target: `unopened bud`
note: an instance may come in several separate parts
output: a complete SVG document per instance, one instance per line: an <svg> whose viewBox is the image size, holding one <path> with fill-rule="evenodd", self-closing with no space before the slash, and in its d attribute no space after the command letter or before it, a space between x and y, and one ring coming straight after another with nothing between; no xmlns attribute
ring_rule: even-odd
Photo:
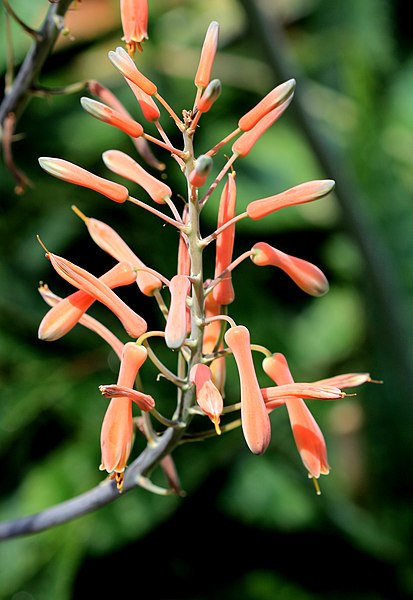
<svg viewBox="0 0 413 600"><path fill-rule="evenodd" d="M219 28L219 23L215 21L212 21L209 26L204 41L197 71L195 77L194 82L197 87L204 88L207 86L210 81L211 72L218 44Z"/></svg>
<svg viewBox="0 0 413 600"><path fill-rule="evenodd" d="M244 132L251 130L260 120L272 110L276 108L282 104L293 95L296 83L294 79L291 79L286 82L279 85L270 92L254 107L239 120L238 127Z"/></svg>
<svg viewBox="0 0 413 600"><path fill-rule="evenodd" d="M54 176L67 182L91 189L98 192L119 203L125 202L129 196L129 192L127 188L117 183L105 179L93 174L86 170L68 161L62 159L47 157L40 157L38 160L40 165L45 171Z"/></svg>
<svg viewBox="0 0 413 600"><path fill-rule="evenodd" d="M208 112L211 107L220 95L221 93L222 87L221 83L219 79L214 79L209 83L201 97L197 103L196 107L198 111L203 113Z"/></svg>
<svg viewBox="0 0 413 600"><path fill-rule="evenodd" d="M157 91L156 85L141 73L137 68L133 60L123 48L119 47L114 51L110 51L108 55L111 62L123 76L130 80L134 83L150 96L154 95Z"/></svg>
<svg viewBox="0 0 413 600"><path fill-rule="evenodd" d="M144 133L143 126L130 117L117 111L110 107L96 100L86 97L82 97L80 100L82 107L92 116L99 120L114 126L121 130L130 136L136 138L140 137Z"/></svg>
<svg viewBox="0 0 413 600"><path fill-rule="evenodd" d="M200 155L196 160L195 166L189 177L189 182L196 188L200 187L205 184L207 178L212 169L213 163L212 158L206 155Z"/></svg>

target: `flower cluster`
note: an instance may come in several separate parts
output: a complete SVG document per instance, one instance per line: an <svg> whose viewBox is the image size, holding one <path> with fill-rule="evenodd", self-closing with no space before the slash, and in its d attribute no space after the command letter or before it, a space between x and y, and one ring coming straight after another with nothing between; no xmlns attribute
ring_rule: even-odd
<svg viewBox="0 0 413 600"><path fill-rule="evenodd" d="M170 455L175 446L185 440L194 415L203 415L211 420L213 427L204 436L219 435L239 424L251 453L264 453L271 440L271 412L285 404L298 451L309 476L315 479L329 471L325 440L304 399L309 398L336 400L347 395L342 391L370 380L368 373L352 373L310 383L294 383L286 358L281 354L251 343L251 334L245 325L236 323L227 313L235 297L231 272L248 257L255 266L277 266L307 294L319 297L328 291L328 280L318 267L301 258L291 256L261 240L237 257L233 257L236 223L243 219L259 220L276 211L322 198L334 188L331 180L308 181L269 197L250 200L244 212L237 211L237 186L234 162L248 155L257 141L282 115L293 99L295 84L293 79L280 84L239 119L235 129L208 151L198 155L194 150L194 139L201 120L219 98L222 83L211 76L218 44L219 24L213 21L207 30L194 80L196 90L192 108L183 110L180 118L159 92L157 86L138 69L132 55L146 38L147 2L120 0L127 51L120 47L109 53L109 59L131 89L140 107L144 125L136 121L109 89L94 80L89 83L90 97L83 97L80 104L91 116L121 130L134 141L138 160L114 148L103 153L103 161L107 169L129 181L128 187L93 174L73 163L57 158L43 157L38 160L45 171L67 182L92 189L118 203L130 202L154 215L179 232L176 271L170 279L146 265L110 225L83 214L77 207L72 207L85 224L93 241L116 261L112 269L98 277L46 249L46 255L56 272L77 290L64 299L55 296L45 284L38 289L51 308L39 326L39 338L48 341L58 340L79 323L101 336L120 358L120 368L116 383L100 386L101 393L110 400L101 428L101 469L107 471L121 490L132 447L135 424L147 439L149 446L155 447L163 433L155 432L154 422L174 431L169 444L156 459L163 468L173 490L178 491L179 485ZM176 400L168 417L158 412L155 399L138 388L137 377L146 360L151 360L159 372L177 389ZM144 318L133 310L113 291L115 287L137 284L140 294L154 298L166 323L162 330L151 330ZM151 145L157 145L173 157L186 180L187 198L183 200L161 179L150 173L160 171L165 167L153 154ZM102 303L119 318L128 341L122 341L86 312L95 301ZM202 235L201 214L210 197L222 183L216 229L210 235ZM228 406L225 401L226 360L235 360L239 375L240 402ZM149 342L151 337L158 337L178 357L176 372L171 371L159 358ZM173 146L161 124L161 111L172 118L182 135L182 149ZM264 353L262 369L273 385L261 387L253 359L253 350ZM215 265L208 278L204 273L203 251L211 244L215 244ZM211 182L214 157L230 143L231 155L224 160L220 171ZM140 201L130 191L142 189L150 196L152 203ZM222 426L221 416L238 412L241 417ZM156 128L157 136L147 134L148 124ZM139 408L140 416L133 419L134 404Z"/></svg>

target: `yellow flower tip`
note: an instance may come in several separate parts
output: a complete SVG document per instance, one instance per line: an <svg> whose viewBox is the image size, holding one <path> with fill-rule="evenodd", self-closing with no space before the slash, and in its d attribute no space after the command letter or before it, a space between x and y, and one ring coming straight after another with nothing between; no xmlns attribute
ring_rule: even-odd
<svg viewBox="0 0 413 600"><path fill-rule="evenodd" d="M309 473L309 478L311 478L313 482L315 489L317 495L319 496L321 495L321 491L317 478L316 478L310 474Z"/></svg>
<svg viewBox="0 0 413 600"><path fill-rule="evenodd" d="M89 222L89 217L86 216L76 205L72 205L71 208L76 215L86 224Z"/></svg>
<svg viewBox="0 0 413 600"><path fill-rule="evenodd" d="M122 493L123 489L124 481L124 471L120 472L115 472L115 480L117 488L119 493Z"/></svg>
<svg viewBox="0 0 413 600"><path fill-rule="evenodd" d="M217 415L216 415L211 419L214 425L217 435L221 435L222 433L220 426L220 417Z"/></svg>

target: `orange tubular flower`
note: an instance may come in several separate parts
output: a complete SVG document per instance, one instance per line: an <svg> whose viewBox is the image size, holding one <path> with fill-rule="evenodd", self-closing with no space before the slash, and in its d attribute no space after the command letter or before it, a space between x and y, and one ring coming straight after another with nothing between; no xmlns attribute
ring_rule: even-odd
<svg viewBox="0 0 413 600"><path fill-rule="evenodd" d="M269 445L271 434L270 422L268 414L260 389L254 367L250 346L250 337L248 329L243 326L232 326L225 334L224 338L228 346L231 350L234 356L239 371L241 392L241 418L243 431L246 442L250 449L255 454L263 454Z"/></svg>
<svg viewBox="0 0 413 600"><path fill-rule="evenodd" d="M288 274L291 279L305 292L313 296L321 296L327 293L329 289L329 285L327 279L320 269L311 263L302 259L287 254L263 242L253 245L251 259L256 265L263 266L273 266L278 267Z"/></svg>
<svg viewBox="0 0 413 600"><path fill-rule="evenodd" d="M82 268L61 257L48 252L47 256L55 270L67 281L71 284L85 292L108 307L119 319L127 332L132 337L137 338L147 331L147 325L144 319L136 313L124 302L103 282Z"/></svg>
<svg viewBox="0 0 413 600"><path fill-rule="evenodd" d="M112 200L119 203L125 202L129 196L129 191L124 186L97 176L82 168L68 161L62 159L47 157L42 157L38 159L40 165L45 171L54 176L67 182L91 189L106 196Z"/></svg>
<svg viewBox="0 0 413 600"><path fill-rule="evenodd" d="M219 79L214 79L209 83L201 97L196 104L196 108L198 112L204 113L209 111L211 107L218 98L220 96L222 87Z"/></svg>
<svg viewBox="0 0 413 600"><path fill-rule="evenodd" d="M250 130L266 115L272 110L276 108L282 104L293 95L296 83L294 79L291 79L286 82L279 85L270 92L253 108L238 121L238 126L241 131L245 132Z"/></svg>
<svg viewBox="0 0 413 600"><path fill-rule="evenodd" d="M141 44L148 38L147 28L148 28L148 0L120 0L121 21L124 35L122 38L126 43L128 54L133 55L136 49L142 50Z"/></svg>
<svg viewBox="0 0 413 600"><path fill-rule="evenodd" d="M78 321L81 325L98 334L103 340L107 342L120 360L122 353L124 344L106 327L94 318L86 314L83 314ZM63 301L63 299L52 292L46 284L41 284L38 289L39 292L45 302L52 307Z"/></svg>
<svg viewBox="0 0 413 600"><path fill-rule="evenodd" d="M160 204L164 204L166 200L170 199L172 192L171 188L151 175L140 166L137 162L124 152L116 150L110 150L103 153L102 157L105 164L111 171L136 183L145 189L145 190L156 203Z"/></svg>
<svg viewBox="0 0 413 600"><path fill-rule="evenodd" d="M219 30L219 22L212 21L209 26L205 37L197 70L194 80L195 85L199 88L204 88L209 84L211 75L212 68L218 44Z"/></svg>
<svg viewBox="0 0 413 600"><path fill-rule="evenodd" d="M329 474L329 469L326 445L323 435L319 427L304 401L300 398L291 398L286 398L286 405L291 425L294 438L303 463L308 471L310 477L317 479L321 474ZM294 381L285 358L281 353L277 353L264 359L263 364L263 368L266 374L278 385L294 383Z"/></svg>
<svg viewBox="0 0 413 600"><path fill-rule="evenodd" d="M157 93L157 86L141 73L137 68L133 60L123 48L119 47L114 51L109 51L109 59L115 67L125 78L130 80L150 96L152 96Z"/></svg>
<svg viewBox="0 0 413 600"><path fill-rule="evenodd" d="M221 431L219 425L221 416L223 409L223 400L221 394L212 381L212 373L210 368L206 365L200 363L193 366L190 373L190 381L195 384L196 390L196 399L198 404L204 412L211 420L214 424L217 435L221 435Z"/></svg>
<svg viewBox="0 0 413 600"><path fill-rule="evenodd" d="M103 103L87 97L81 97L80 102L85 111L97 119L113 126L119 129L133 138L138 138L144 134L143 126L130 117L108 106Z"/></svg>
<svg viewBox="0 0 413 600"><path fill-rule="evenodd" d="M290 104L293 97L292 93L284 102L273 109L259 120L257 124L249 130L242 134L234 143L232 147L233 153L240 157L244 157L249 153L256 142L267 129L274 124L276 120L280 117Z"/></svg>
<svg viewBox="0 0 413 600"><path fill-rule="evenodd" d="M214 352L214 350L222 350L225 345L221 342L217 347L220 337L222 320L213 320L205 326L204 331L202 353L207 354ZM223 393L225 383L226 371L226 358L223 356L213 360L210 364L210 368L212 373L212 380L217 388ZM209 293L205 299L205 317L207 318L217 316L221 314L221 307L215 300L212 293Z"/></svg>
<svg viewBox="0 0 413 600"><path fill-rule="evenodd" d="M80 289L59 302L45 315L40 324L38 332L39 339L46 341L54 341L59 339L67 333L75 326L86 311L96 299ZM135 271L129 263L123 262L118 264L98 279L112 289L119 286L128 285L134 282L136 278Z"/></svg>
<svg viewBox="0 0 413 600"><path fill-rule="evenodd" d="M301 184L275 195L254 201L248 204L246 212L251 219L255 220L260 219L276 211L286 207L295 205L302 204L316 200L325 196L334 188L335 182L332 180L315 180Z"/></svg>
<svg viewBox="0 0 413 600"><path fill-rule="evenodd" d="M105 470L109 473L115 472L116 479L119 491L121 491L123 482L123 475L130 452L133 438L132 405L130 398L121 396L112 399L109 404L101 427L101 446L102 456L100 469ZM129 341L124 347L117 384L129 388L133 388L138 371L147 358L146 348Z"/></svg>
<svg viewBox="0 0 413 600"><path fill-rule="evenodd" d="M190 288L190 280L184 275L175 275L170 282L169 289L171 296L171 301L166 324L165 333L165 338L167 346L171 349L179 349L185 341L187 334L187 322L186 301Z"/></svg>
<svg viewBox="0 0 413 600"><path fill-rule="evenodd" d="M235 234L235 225L230 225L217 237L216 244L215 278L219 277L231 263L233 251ZM218 215L217 229L233 218L236 211L236 194L235 171L229 174L221 196ZM220 305L227 305L233 302L235 296L232 281L232 276L230 271L224 277L214 288L212 293L215 301Z"/></svg>
<svg viewBox="0 0 413 600"><path fill-rule="evenodd" d="M158 107L152 97L145 92L138 86L130 80L126 79L126 81L136 98L139 104L145 119L151 122L155 122L159 120L160 112Z"/></svg>
<svg viewBox="0 0 413 600"><path fill-rule="evenodd" d="M113 228L101 221L96 219L87 217L76 208L75 211L82 219L85 223L89 233L95 243L103 250L119 261L126 261L132 264L136 268L135 275L136 282L141 292L147 296L152 296L155 291L161 288L163 284L160 279L153 274L145 270L146 266L129 247L121 237Z"/></svg>

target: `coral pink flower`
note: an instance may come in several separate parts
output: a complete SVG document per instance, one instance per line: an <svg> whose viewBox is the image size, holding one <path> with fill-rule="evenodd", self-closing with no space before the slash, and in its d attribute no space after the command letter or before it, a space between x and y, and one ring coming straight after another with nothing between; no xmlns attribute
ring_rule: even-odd
<svg viewBox="0 0 413 600"><path fill-rule="evenodd" d="M253 245L251 259L257 266L273 266L278 267L288 274L291 279L304 291L309 294L315 296L321 296L328 292L329 286L328 282L325 276L319 268L311 263L302 259L287 254L275 248L264 242Z"/></svg>
<svg viewBox="0 0 413 600"><path fill-rule="evenodd" d="M196 108L198 112L204 113L209 111L211 107L220 95L222 87L219 79L214 79L209 83L204 92L196 104Z"/></svg>
<svg viewBox="0 0 413 600"><path fill-rule="evenodd" d="M47 252L47 256L55 270L67 281L72 285L82 290L94 298L108 307L119 319L127 332L131 337L138 338L147 330L147 325L144 319L136 313L124 302L103 282L85 270L71 262L57 255Z"/></svg>
<svg viewBox="0 0 413 600"><path fill-rule="evenodd" d="M161 288L163 284L160 279L146 269L145 265L136 255L122 238L113 228L101 221L96 219L87 217L75 207L72 207L75 211L82 219L86 224L89 234L97 245L103 250L119 261L126 261L132 264L136 268L135 275L136 282L141 292L148 296L152 296L155 291Z"/></svg>
<svg viewBox="0 0 413 600"><path fill-rule="evenodd" d="M194 80L195 85L200 88L204 88L209 84L211 75L212 68L216 53L218 44L219 30L219 23L215 21L212 21L209 26L205 37L197 70Z"/></svg>
<svg viewBox="0 0 413 600"><path fill-rule="evenodd" d="M159 120L160 115L160 111L158 107L152 97L145 92L138 86L130 80L126 79L126 81L136 98L139 104L145 119L151 122L155 122Z"/></svg>
<svg viewBox="0 0 413 600"><path fill-rule="evenodd" d="M57 303L43 318L40 324L38 332L38 338L44 341L54 341L59 339L71 330L94 302L95 298L81 290L79 290ZM119 286L128 285L134 282L136 278L135 271L129 263L121 262L116 265L109 271L98 279L112 289Z"/></svg>
<svg viewBox="0 0 413 600"><path fill-rule="evenodd" d="M221 435L221 431L219 425L221 416L223 409L223 402L222 395L212 381L212 371L207 365L199 363L193 366L190 372L190 381L195 384L196 390L196 400L198 404L204 412L211 420L214 424L217 435Z"/></svg>
<svg viewBox="0 0 413 600"><path fill-rule="evenodd" d="M93 174L77 165L63 159L47 157L42 157L38 159L40 165L45 171L54 176L65 181L94 190L117 202L122 203L128 199L129 193L126 187L117 183L105 179Z"/></svg>
<svg viewBox="0 0 413 600"><path fill-rule="evenodd" d="M172 349L179 349L185 341L187 334L187 306L186 302L190 287L190 282L187 276L183 275L175 275L170 282L169 289L171 297L170 307L168 313L165 331L165 338L167 346Z"/></svg>
<svg viewBox="0 0 413 600"><path fill-rule="evenodd" d="M235 234L235 225L231 225L224 230L217 238L216 243L215 278L219 277L231 263L233 251ZM217 229L233 218L236 211L236 193L235 172L228 174L228 178L221 195L218 216ZM233 302L235 296L232 281L232 276L230 270L214 288L212 293L215 301L220 305L227 305Z"/></svg>
<svg viewBox="0 0 413 600"><path fill-rule="evenodd" d="M202 350L203 354L209 354L215 351L223 350L224 344L220 341L222 320L213 320L205 326L204 330ZM223 393L226 375L226 358L223 356L215 359L209 364L212 374L212 380L217 388ZM206 319L217 316L221 314L221 306L215 300L211 292L205 297L205 315Z"/></svg>
<svg viewBox="0 0 413 600"><path fill-rule="evenodd" d="M121 21L124 35L122 39L126 42L127 50L132 56L137 49L142 50L141 44L148 38L147 27L148 29L148 0L120 0Z"/></svg>
<svg viewBox="0 0 413 600"><path fill-rule="evenodd" d="M150 96L157 94L157 86L141 73L137 68L133 60L123 48L119 47L114 51L109 51L108 55L110 60L115 67L125 78L130 80Z"/></svg>
<svg viewBox="0 0 413 600"><path fill-rule="evenodd" d="M81 97L80 102L85 111L97 119L113 126L119 129L135 139L143 135L144 131L142 125L123 113L118 111L103 103L87 97Z"/></svg>
<svg viewBox="0 0 413 600"><path fill-rule="evenodd" d="M110 473L114 472L118 474L117 479L118 488L122 490L123 474L131 450L133 435L132 408L132 401L127 397L116 397L111 400L104 417L101 430L101 446L102 456L100 469ZM147 358L146 348L129 341L124 347L118 379L118 385L133 388L138 371Z"/></svg>
<svg viewBox="0 0 413 600"><path fill-rule="evenodd" d="M314 180L296 186L278 194L251 202L247 207L247 213L250 218L255 220L260 219L276 211L286 207L295 205L302 204L316 200L325 196L334 188L335 182L332 180Z"/></svg>
<svg viewBox="0 0 413 600"><path fill-rule="evenodd" d="M151 175L140 166L137 162L124 152L116 150L108 150L102 154L104 163L111 171L136 183L145 189L145 190L156 203L163 204L171 197L172 191L169 186Z"/></svg>
<svg viewBox="0 0 413 600"><path fill-rule="evenodd" d="M197 188L202 186L205 184L206 180L212 169L213 163L212 159L206 155L200 155L196 160L194 169L191 172L189 176L189 181L193 186Z"/></svg>
<svg viewBox="0 0 413 600"><path fill-rule="evenodd" d="M290 104L293 97L292 93L284 102L273 109L259 120L257 124L249 130L242 134L234 143L232 147L232 150L234 154L240 157L244 157L249 153L256 142L267 129L274 124L276 120L280 117Z"/></svg>
<svg viewBox="0 0 413 600"><path fill-rule="evenodd" d="M286 405L291 425L294 438L303 463L307 470L310 476L317 479L322 474L329 474L329 469L326 445L323 435L319 427L302 398L286 398ZM278 385L294 383L294 381L285 358L281 353L277 353L264 359L263 364L263 368L266 374Z"/></svg>
<svg viewBox="0 0 413 600"><path fill-rule="evenodd" d="M228 346L231 350L236 361L240 378L241 398L241 418L243 431L246 442L250 449L255 454L262 454L267 448L270 442L271 432L269 416L262 396L255 371L250 346L250 337L248 329L243 326L232 326L225 334L224 338Z"/></svg>
<svg viewBox="0 0 413 600"><path fill-rule="evenodd" d="M238 127L244 132L251 130L260 120L272 110L276 108L282 104L294 94L295 85L296 83L294 79L291 79L286 82L279 85L271 91L254 107L238 121Z"/></svg>

